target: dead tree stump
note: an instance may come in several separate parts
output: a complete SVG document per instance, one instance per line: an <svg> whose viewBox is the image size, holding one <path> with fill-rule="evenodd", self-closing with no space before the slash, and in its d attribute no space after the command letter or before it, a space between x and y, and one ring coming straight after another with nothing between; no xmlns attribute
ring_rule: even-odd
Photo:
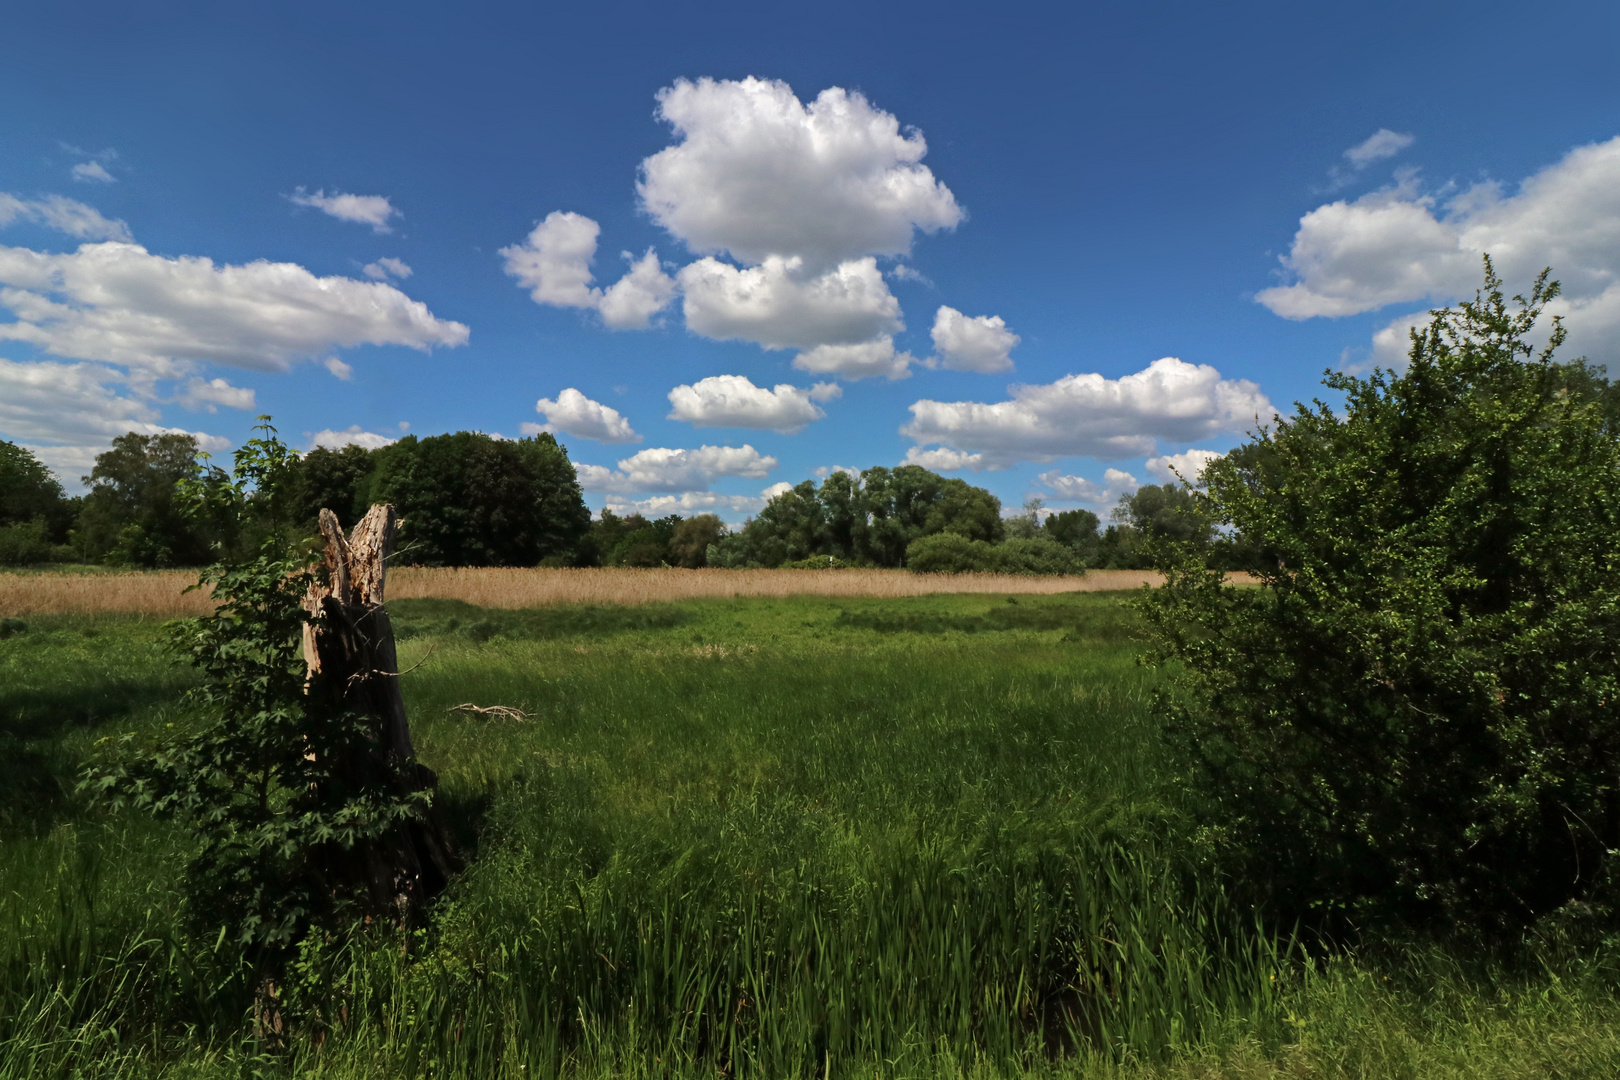
<svg viewBox="0 0 1620 1080"><path fill-rule="evenodd" d="M374 505L346 539L334 513L323 508L318 522L325 542L325 572L310 588L305 605L314 618L305 626L303 647L308 669L308 693L316 707L366 718L363 736L328 773L349 792L374 792L397 796L436 791L436 773L415 760L401 691L394 635L384 604L386 561L393 549L397 520L391 505ZM391 827L385 834L335 854L320 870L334 892L364 895L374 916L407 919L444 887L459 864L436 802L430 800L420 813Z"/></svg>

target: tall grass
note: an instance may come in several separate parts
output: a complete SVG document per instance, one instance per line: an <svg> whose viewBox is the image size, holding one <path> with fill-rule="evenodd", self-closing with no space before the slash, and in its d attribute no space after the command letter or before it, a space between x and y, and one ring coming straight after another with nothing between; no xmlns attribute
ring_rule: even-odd
<svg viewBox="0 0 1620 1080"><path fill-rule="evenodd" d="M588 604L635 605L715 598L833 596L897 598L938 594L1047 594L1128 589L1159 581L1158 575L1144 571L1093 571L1083 576L1038 577L994 574L915 575L903 570L806 570L562 569L487 568L439 569L404 567L390 572L388 596L395 599L429 598L454 599L487 607L516 608ZM210 613L213 605L205 592L185 592L198 579L195 570L133 572L0 572L0 617L52 614L125 613L164 618Z"/></svg>
<svg viewBox="0 0 1620 1080"><path fill-rule="evenodd" d="M1108 595L745 600L506 611L435 599L394 604L418 754L440 772L442 799L472 860L427 924L408 933L374 927L346 941L311 941L280 992L289 1031L275 1041L255 1038L248 981L233 942L180 919L183 834L142 818L106 818L77 801L71 779L100 736L161 737L189 675L156 652L157 627L137 619L44 617L0 645L0 720L44 796L0 803L0 1076L923 1076L1612 1076L1620 1062L1612 960L1571 947L1545 973L1482 973L1433 956L1306 961L1227 897L1190 856L1150 707L1156 676L1135 665L1131 616ZM517 707L525 718L451 712L467 702Z"/></svg>

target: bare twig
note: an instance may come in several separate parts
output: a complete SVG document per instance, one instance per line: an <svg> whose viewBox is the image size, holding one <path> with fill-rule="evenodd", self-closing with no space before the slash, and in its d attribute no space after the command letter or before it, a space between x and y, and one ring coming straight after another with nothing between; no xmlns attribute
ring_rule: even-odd
<svg viewBox="0 0 1620 1080"><path fill-rule="evenodd" d="M499 705L486 707L481 707L471 703L463 703L446 710L452 713L469 713L481 716L491 716L520 721L528 719L528 714L517 708Z"/></svg>

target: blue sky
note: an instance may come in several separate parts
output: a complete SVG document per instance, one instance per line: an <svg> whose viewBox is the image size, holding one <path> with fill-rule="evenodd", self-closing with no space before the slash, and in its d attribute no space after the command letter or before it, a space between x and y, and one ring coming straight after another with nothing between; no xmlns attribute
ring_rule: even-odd
<svg viewBox="0 0 1620 1080"><path fill-rule="evenodd" d="M1548 263L1564 281L1571 351L1605 363L1620 353L1620 20L1614 5L978 5L436 5L284 4L231 14L213 6L66 4L10 14L0 59L0 435L34 448L71 487L116 433L183 429L224 451L265 411L295 446L472 428L512 436L548 426L571 451L592 505L745 518L772 488L836 469L917 461L990 488L1012 509L1030 497L1094 508L1238 443L1259 415L1317 395L1323 369L1398 362L1410 318L1477 285L1479 251L1490 250L1515 288Z"/></svg>

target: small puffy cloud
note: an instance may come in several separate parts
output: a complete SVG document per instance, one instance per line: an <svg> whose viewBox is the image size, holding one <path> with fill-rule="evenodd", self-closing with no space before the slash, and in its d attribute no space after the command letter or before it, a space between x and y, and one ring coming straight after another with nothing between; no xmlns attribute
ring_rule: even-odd
<svg viewBox="0 0 1620 1080"><path fill-rule="evenodd" d="M684 312L688 330L716 340L747 340L772 349L812 350L821 345L853 345L870 342L904 329L898 302L890 292L872 257L845 262L817 276L806 276L803 259L771 256L760 266L741 269L708 257L683 267L677 276L684 295Z"/></svg>
<svg viewBox="0 0 1620 1080"><path fill-rule="evenodd" d="M1415 136L1411 134L1397 133L1386 128L1382 128L1367 139L1344 152L1344 157L1357 169L1362 169L1374 162L1395 156L1415 142Z"/></svg>
<svg viewBox="0 0 1620 1080"><path fill-rule="evenodd" d="M54 355L173 371L177 363L208 361L257 370L283 371L296 361L360 344L403 345L420 350L465 344L469 331L464 324L435 318L425 304L414 301L390 285L338 277L320 278L296 264L261 261L240 265L217 265L206 257L162 258L133 243L82 244L74 253L56 254L0 246L0 305L13 311L16 320L0 324L0 338L28 342Z"/></svg>
<svg viewBox="0 0 1620 1080"><path fill-rule="evenodd" d="M342 381L347 381L351 380L353 372L352 366L333 355L321 361L322 365L335 377Z"/></svg>
<svg viewBox="0 0 1620 1080"><path fill-rule="evenodd" d="M386 280L391 277L402 280L411 276L413 272L412 268L402 260L391 257L383 257L363 267L363 271L366 276L375 280Z"/></svg>
<svg viewBox="0 0 1620 1080"><path fill-rule="evenodd" d="M11 194L0 192L0 227L18 220L32 221L81 240L102 240L129 241L133 236L124 221L107 219L92 207L78 201L54 194L37 200L25 200Z"/></svg>
<svg viewBox="0 0 1620 1080"><path fill-rule="evenodd" d="M1163 483L1177 484L1184 481L1194 486L1201 486L1203 473L1208 464L1223 457L1223 453L1199 449L1192 449L1179 454L1151 457L1146 462L1147 471Z"/></svg>
<svg viewBox="0 0 1620 1080"><path fill-rule="evenodd" d="M937 472L959 471L965 469L980 471L984 466L984 454L969 454L949 448L938 447L929 449L914 446L908 449L903 459L902 464L919 466Z"/></svg>
<svg viewBox="0 0 1620 1080"><path fill-rule="evenodd" d="M523 243L500 249L506 273L528 290L536 304L597 310L611 329L645 329L653 317L674 299L676 285L664 272L651 249L640 260L632 260L629 272L605 292L594 286L591 265L594 260L600 228L595 221L578 213L555 211L535 226Z"/></svg>
<svg viewBox="0 0 1620 1080"><path fill-rule="evenodd" d="M642 436L634 432L629 422L616 410L589 398L575 388L565 388L555 400L542 398L536 403L536 411L544 416L546 421L543 425L525 423L522 427L523 433L530 435L542 433L565 434L606 443L632 443L642 441Z"/></svg>
<svg viewBox="0 0 1620 1080"><path fill-rule="evenodd" d="M100 162L92 161L75 164L70 171L74 181L89 182L113 183L117 180Z"/></svg>
<svg viewBox="0 0 1620 1080"><path fill-rule="evenodd" d="M1472 293L1480 281L1480 254L1489 253L1510 291L1526 288L1537 272L1549 265L1565 290L1547 311L1564 317L1569 336L1567 355L1585 354L1603 364L1620 360L1620 139L1573 148L1564 158L1524 180L1512 194L1495 181L1476 184L1443 201L1422 191L1410 173L1392 187L1356 199L1323 204L1302 217L1289 252L1280 260L1293 281L1257 293L1257 301L1289 320L1351 315L1398 303L1443 303ZM1406 350L1406 320L1396 320L1374 342L1374 361L1398 365Z"/></svg>
<svg viewBox="0 0 1620 1080"><path fill-rule="evenodd" d="M824 479L835 473L842 473L854 479L859 480L861 470L853 467L836 465L816 467L811 473L819 479Z"/></svg>
<svg viewBox="0 0 1620 1080"><path fill-rule="evenodd" d="M254 389L231 386L223 377L206 380L199 377L192 377L185 383L177 400L189 410L216 413L219 406L245 410L255 408L256 396Z"/></svg>
<svg viewBox="0 0 1620 1080"><path fill-rule="evenodd" d="M685 492L678 494L655 495L640 499L633 499L618 495L609 495L604 500L607 508L621 515L638 513L651 519L675 513L690 515L705 513L740 514L757 512L787 485L776 484L764 490L760 495L725 495L709 492Z"/></svg>
<svg viewBox="0 0 1620 1080"><path fill-rule="evenodd" d="M785 82L749 78L739 81L705 79L679 80L658 94L658 115L673 128L680 141L643 161L638 191L646 212L696 254L725 253L747 264L762 264L771 256L801 256L815 272L865 255L904 255L910 250L914 229L930 233L955 227L965 215L952 194L921 162L928 147L915 128L902 133L897 117L873 107L861 94L829 87L806 107Z"/></svg>
<svg viewBox="0 0 1620 1080"><path fill-rule="evenodd" d="M809 423L823 418L826 413L814 403L839 397L843 391L836 384L820 383L807 390L783 383L771 389L756 386L746 376L722 375L705 378L694 384L677 386L669 392L668 398L673 407L667 418L689 423L697 427L737 427L774 430L789 434L798 433Z"/></svg>
<svg viewBox="0 0 1620 1080"><path fill-rule="evenodd" d="M868 377L883 376L893 381L911 376L910 365L917 360L908 352L896 352L891 335L886 334L873 340L851 345L820 345L797 354L793 362L796 369L816 374L827 374L853 381Z"/></svg>
<svg viewBox="0 0 1620 1080"><path fill-rule="evenodd" d="M369 450L391 445L396 439L363 430L359 425L353 425L341 431L326 429L313 434L310 444L311 448L322 447L335 450L351 445L359 446Z"/></svg>
<svg viewBox="0 0 1620 1080"><path fill-rule="evenodd" d="M934 282L929 278L907 264L901 263L892 267L888 272L890 276L897 280L906 281L915 281L930 288L934 288Z"/></svg>
<svg viewBox="0 0 1620 1080"><path fill-rule="evenodd" d="M1274 413L1269 401L1252 381L1225 379L1210 365L1193 365L1175 358L1161 358L1142 371L1113 380L1098 374L1070 375L1049 384L1012 386L1012 399L996 403L919 401L910 406L913 419L899 430L920 445L938 443L965 454L970 468L1001 469L1021 461L1049 462L1065 456L1087 456L1103 460L1154 454L1159 439L1187 444L1223 432L1242 431L1259 417L1263 423Z"/></svg>
<svg viewBox="0 0 1620 1080"><path fill-rule="evenodd" d="M1000 316L968 317L956 309L943 305L938 309L932 331L933 344L943 366L949 369L970 371L989 374L1009 370L1014 366L1009 353L1022 339L1008 328Z"/></svg>
<svg viewBox="0 0 1620 1080"><path fill-rule="evenodd" d="M617 471L601 466L582 464L576 466L577 478L584 490L620 495L695 492L705 492L715 480L723 477L762 478L778 466L777 458L761 454L750 445L734 447L704 445L695 449L649 448L617 463Z"/></svg>
<svg viewBox="0 0 1620 1080"><path fill-rule="evenodd" d="M1122 495L1135 491L1140 485L1134 475L1115 468L1107 468L1104 474L1104 482L1100 484L1088 479L1072 475L1065 475L1055 469L1039 474L1038 480L1053 493L1054 497L1062 501L1079 502L1106 507L1116 503Z"/></svg>
<svg viewBox="0 0 1620 1080"><path fill-rule="evenodd" d="M288 199L296 205L317 209L330 216L348 222L370 225L376 233L382 234L392 232L388 222L393 216L402 216L386 196L365 196L336 192L329 195L322 189L310 194L300 186Z"/></svg>

